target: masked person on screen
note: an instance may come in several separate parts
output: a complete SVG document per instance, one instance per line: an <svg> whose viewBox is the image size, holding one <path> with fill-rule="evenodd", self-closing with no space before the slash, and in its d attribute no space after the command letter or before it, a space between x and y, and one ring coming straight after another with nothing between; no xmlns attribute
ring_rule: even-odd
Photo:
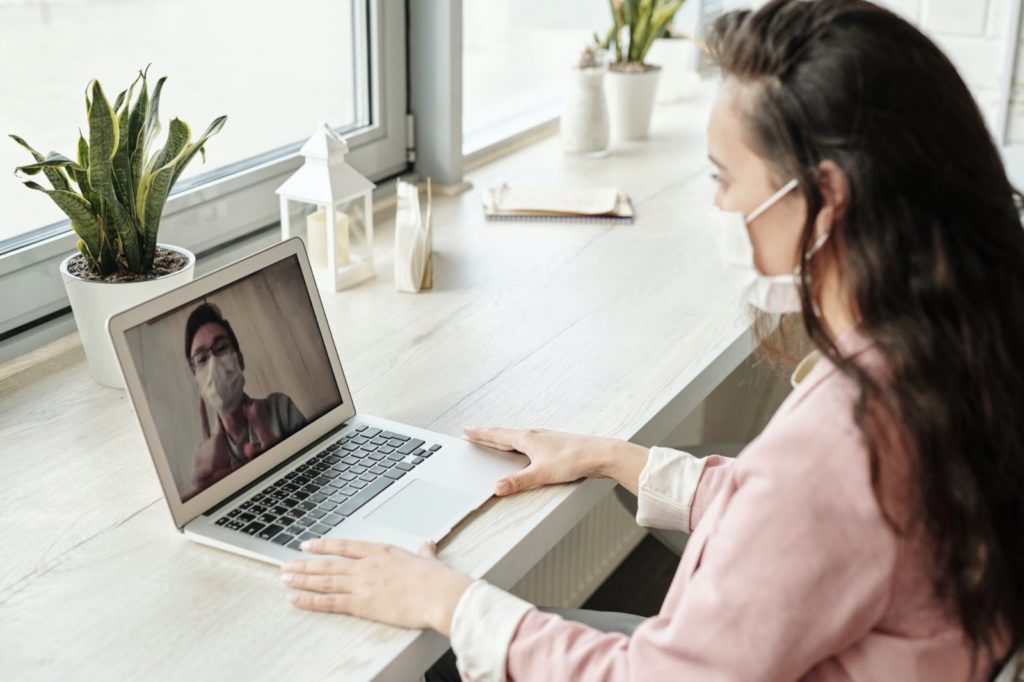
<svg viewBox="0 0 1024 682"><path fill-rule="evenodd" d="M194 457L193 482L198 492L224 477L305 425L306 419L288 395L276 391L264 398L254 398L245 393L245 362L236 336L229 322L222 317L217 307L204 302L192 311L186 325L185 352L199 395L199 412L203 439ZM209 409L216 415L217 423L211 431Z"/></svg>

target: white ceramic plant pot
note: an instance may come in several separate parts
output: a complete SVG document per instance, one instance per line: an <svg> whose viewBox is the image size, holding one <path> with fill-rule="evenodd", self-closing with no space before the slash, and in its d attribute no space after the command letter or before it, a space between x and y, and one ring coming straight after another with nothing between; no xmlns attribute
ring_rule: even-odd
<svg viewBox="0 0 1024 682"><path fill-rule="evenodd" d="M629 72L609 70L605 79L608 101L611 135L614 140L628 140L647 139L660 72L659 66L646 71Z"/></svg>
<svg viewBox="0 0 1024 682"><path fill-rule="evenodd" d="M116 388L123 388L122 376L107 329L107 321L111 316L193 280L195 255L183 248L164 244L158 244L163 248L182 254L188 259L187 265L176 272L149 281L112 283L99 281L88 281L69 274L68 265L77 253L71 255L62 261L60 270L86 357L89 372L93 379L103 385Z"/></svg>
<svg viewBox="0 0 1024 682"><path fill-rule="evenodd" d="M677 102L695 95L699 88L700 77L697 71L698 57L698 49L694 41L686 38L659 38L654 41L647 55L651 62L662 66L662 73L658 83L656 102L661 103Z"/></svg>

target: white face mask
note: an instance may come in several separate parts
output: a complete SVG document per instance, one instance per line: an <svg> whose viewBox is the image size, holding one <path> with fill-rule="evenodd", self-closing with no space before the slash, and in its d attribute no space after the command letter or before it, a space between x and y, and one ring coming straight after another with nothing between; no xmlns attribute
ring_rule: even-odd
<svg viewBox="0 0 1024 682"><path fill-rule="evenodd" d="M785 184L774 194L745 217L741 212L726 212L714 206L709 208L708 215L715 241L728 273L749 303L768 313L783 313L796 312L801 309L798 284L799 266L790 274L771 276L762 274L755 265L754 252L748 229L750 223L799 185L795 178ZM819 250L829 236L827 232L819 238L808 252L808 258Z"/></svg>
<svg viewBox="0 0 1024 682"><path fill-rule="evenodd" d="M232 351L219 356L211 355L205 364L197 368L195 376L200 393L205 403L220 414L229 413L236 409L242 401L245 378L236 352Z"/></svg>

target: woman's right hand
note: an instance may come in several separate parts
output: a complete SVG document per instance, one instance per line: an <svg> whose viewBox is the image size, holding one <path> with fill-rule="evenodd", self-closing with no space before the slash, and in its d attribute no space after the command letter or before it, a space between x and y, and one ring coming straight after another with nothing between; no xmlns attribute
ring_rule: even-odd
<svg viewBox="0 0 1024 682"><path fill-rule="evenodd" d="M530 459L527 467L498 481L495 486L495 495L504 496L547 485L570 482L584 477L605 477L609 475L607 464L621 457L628 457L630 453L641 457L646 464L647 450L633 444L614 439L558 432L544 429L476 428L464 427L466 440L497 449L522 453ZM632 487L635 491L635 480Z"/></svg>

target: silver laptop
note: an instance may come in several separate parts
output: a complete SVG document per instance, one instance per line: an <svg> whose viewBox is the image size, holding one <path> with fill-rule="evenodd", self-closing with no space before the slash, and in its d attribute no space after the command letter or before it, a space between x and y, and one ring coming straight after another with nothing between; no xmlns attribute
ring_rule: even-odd
<svg viewBox="0 0 1024 682"><path fill-rule="evenodd" d="M525 466L525 457L478 446L458 438L358 412L349 390L302 242L293 238L110 318L108 326L129 392L176 527L192 540L276 564L301 555L300 542L315 537L349 538L388 543L415 550L425 541L437 541L490 497L496 480Z"/></svg>

